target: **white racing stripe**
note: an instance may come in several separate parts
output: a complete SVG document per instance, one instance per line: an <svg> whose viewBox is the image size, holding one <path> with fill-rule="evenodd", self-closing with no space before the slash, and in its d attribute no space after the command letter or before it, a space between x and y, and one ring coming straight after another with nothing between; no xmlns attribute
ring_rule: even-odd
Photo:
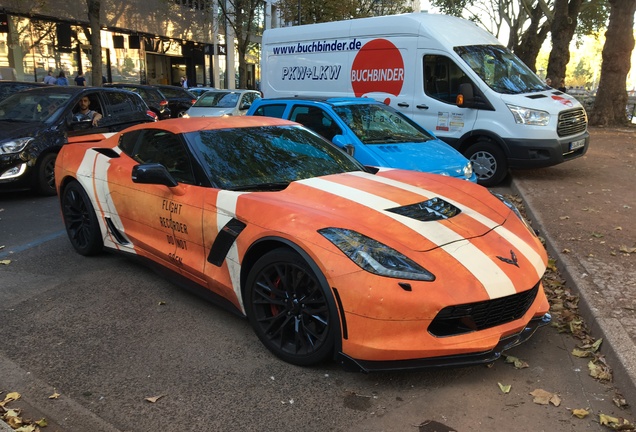
<svg viewBox="0 0 636 432"><path fill-rule="evenodd" d="M498 225L497 223L471 208L450 198L434 192L395 180L379 176L375 176L364 173L350 173L353 175L406 190L413 193L418 194L428 199L434 197L438 197L460 208L464 214L471 217L484 225L490 229L494 229L501 237L505 239L524 256L528 259L535 269L538 278L542 277L545 271L545 265L539 253L530 245L508 229Z"/></svg>
<svg viewBox="0 0 636 432"><path fill-rule="evenodd" d="M439 246L475 276L483 286L491 299L502 297L516 293L514 285L508 276L486 255L469 241L450 229L437 222L422 222L384 210L387 208L398 207L400 204L352 187L318 178L312 178L297 182L341 197L381 212L387 216L392 218L413 230ZM408 189L421 195L425 195L425 190L404 184L403 189ZM365 174L360 176L368 178ZM396 182L396 186L400 183Z"/></svg>
<svg viewBox="0 0 636 432"><path fill-rule="evenodd" d="M230 220L236 216L236 206L239 196L244 193L233 192L221 190L218 194L216 203L217 209L222 209L230 213L229 215L224 213L217 212L217 233L221 232L223 228ZM241 311L245 314L245 308L242 299L240 283L240 278L241 268L237 245L234 241L227 255L225 261L228 267L229 274L232 285L240 305Z"/></svg>

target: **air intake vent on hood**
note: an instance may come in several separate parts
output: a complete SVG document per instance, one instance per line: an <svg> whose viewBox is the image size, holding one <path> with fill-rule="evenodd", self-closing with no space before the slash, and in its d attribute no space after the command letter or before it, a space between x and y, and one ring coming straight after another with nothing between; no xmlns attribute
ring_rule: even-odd
<svg viewBox="0 0 636 432"><path fill-rule="evenodd" d="M461 213L460 209L440 198L433 198L426 201L405 206L388 209L386 210L397 214L421 221L432 221L448 219Z"/></svg>

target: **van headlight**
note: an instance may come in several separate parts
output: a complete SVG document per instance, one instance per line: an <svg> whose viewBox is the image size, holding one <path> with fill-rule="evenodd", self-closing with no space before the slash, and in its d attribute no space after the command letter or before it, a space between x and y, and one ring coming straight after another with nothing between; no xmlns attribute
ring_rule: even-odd
<svg viewBox="0 0 636 432"><path fill-rule="evenodd" d="M24 150L26 147L33 139L32 137L25 137L23 138L19 138L10 140L0 144L0 153L5 154L18 153Z"/></svg>
<svg viewBox="0 0 636 432"><path fill-rule="evenodd" d="M547 126L550 120L550 115L548 112L526 108L518 106L506 104L511 111L515 119L516 123L521 124L541 126Z"/></svg>

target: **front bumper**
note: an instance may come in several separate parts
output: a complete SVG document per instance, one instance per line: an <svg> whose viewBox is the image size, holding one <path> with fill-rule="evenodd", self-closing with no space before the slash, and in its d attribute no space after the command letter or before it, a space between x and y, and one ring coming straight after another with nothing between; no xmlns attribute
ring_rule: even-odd
<svg viewBox="0 0 636 432"><path fill-rule="evenodd" d="M463 354L419 359L383 361L356 360L341 352L336 355L336 360L347 371L368 373L373 372L408 371L441 367L458 367L492 363L501 357L502 353L526 341L534 334L537 329L550 323L552 318L548 312L543 316L530 320L525 328L518 333L501 339L499 343L491 350L484 352Z"/></svg>

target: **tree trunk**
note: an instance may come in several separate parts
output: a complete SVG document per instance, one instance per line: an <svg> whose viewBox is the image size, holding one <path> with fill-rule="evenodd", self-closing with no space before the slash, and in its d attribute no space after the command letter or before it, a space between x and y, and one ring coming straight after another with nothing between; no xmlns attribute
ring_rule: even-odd
<svg viewBox="0 0 636 432"><path fill-rule="evenodd" d="M577 24L577 18L581 8L582 0L555 0L554 7L554 17L551 25L552 45L552 50L550 54L547 72L547 77L551 78L553 83L558 86L561 81L565 78L567 65L570 59L570 46Z"/></svg>
<svg viewBox="0 0 636 432"><path fill-rule="evenodd" d="M101 37L100 33L101 29L100 22L100 11L101 7L100 0L87 0L88 14L89 24L91 32L91 60L92 66L91 77L93 86L102 86L102 56Z"/></svg>
<svg viewBox="0 0 636 432"><path fill-rule="evenodd" d="M600 126L617 126L627 123L626 112L627 97L626 86L626 79L631 66L631 54L635 45L633 32L634 22L634 15L636 11L636 0L609 0L610 6L610 15L608 28L605 35L606 39L602 53L601 77L597 94L592 112L590 116L590 124Z"/></svg>
<svg viewBox="0 0 636 432"><path fill-rule="evenodd" d="M541 21L544 15L539 6L536 6L532 12L530 25L523 34L520 42L514 49L515 54L534 72L536 72L536 60L542 45L546 38L550 30L547 21L541 24Z"/></svg>

